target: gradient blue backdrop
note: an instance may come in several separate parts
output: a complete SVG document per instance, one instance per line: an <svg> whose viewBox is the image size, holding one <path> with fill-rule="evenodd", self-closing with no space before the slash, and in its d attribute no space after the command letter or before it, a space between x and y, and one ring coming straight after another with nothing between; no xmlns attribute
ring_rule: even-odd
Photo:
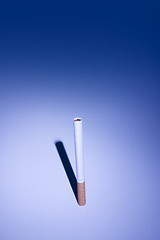
<svg viewBox="0 0 160 240"><path fill-rule="evenodd" d="M41 240L62 239L141 240L160 240L160 197L159 193L160 129L160 111L159 106L160 78L159 15L159 6L154 1L106 2L94 2L90 3L80 2L16 1L10 2L0 2L0 240ZM78 116L83 118L87 205L83 207L78 206L67 178L54 143L58 139L63 142L74 170L75 170L73 128L73 118Z"/></svg>

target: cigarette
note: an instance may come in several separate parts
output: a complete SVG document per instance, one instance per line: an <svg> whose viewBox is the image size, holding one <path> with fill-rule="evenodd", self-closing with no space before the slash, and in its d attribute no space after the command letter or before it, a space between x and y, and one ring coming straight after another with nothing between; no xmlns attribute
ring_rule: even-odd
<svg viewBox="0 0 160 240"><path fill-rule="evenodd" d="M84 206L86 204L85 191L85 178L84 169L83 152L82 135L82 119L80 118L75 118L74 121L74 132L75 150L76 166L77 184L77 191L78 203L80 206Z"/></svg>

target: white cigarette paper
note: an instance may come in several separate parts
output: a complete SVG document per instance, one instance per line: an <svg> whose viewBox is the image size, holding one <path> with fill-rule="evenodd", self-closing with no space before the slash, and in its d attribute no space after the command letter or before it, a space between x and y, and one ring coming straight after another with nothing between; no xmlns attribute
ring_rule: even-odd
<svg viewBox="0 0 160 240"><path fill-rule="evenodd" d="M74 121L74 130L75 146L75 150L76 166L77 182L81 183L85 181L84 171L83 154L82 137L82 119L80 118L75 118Z"/></svg>
<svg viewBox="0 0 160 240"><path fill-rule="evenodd" d="M74 131L75 149L76 166L77 184L78 202L80 206L84 206L86 204L85 197L85 180L84 167L83 154L83 150L82 133L82 119L80 118L75 118L74 121Z"/></svg>

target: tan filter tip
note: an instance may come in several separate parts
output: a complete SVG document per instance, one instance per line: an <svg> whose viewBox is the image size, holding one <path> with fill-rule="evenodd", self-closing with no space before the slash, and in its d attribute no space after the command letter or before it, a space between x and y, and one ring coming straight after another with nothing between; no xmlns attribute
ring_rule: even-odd
<svg viewBox="0 0 160 240"><path fill-rule="evenodd" d="M77 182L77 189L78 199L78 203L80 206L84 206L86 204L85 189L85 182L83 182L81 183Z"/></svg>

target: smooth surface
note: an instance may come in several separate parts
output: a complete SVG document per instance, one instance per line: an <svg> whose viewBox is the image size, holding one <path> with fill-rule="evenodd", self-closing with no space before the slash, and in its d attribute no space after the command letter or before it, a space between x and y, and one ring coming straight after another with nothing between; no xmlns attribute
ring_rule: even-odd
<svg viewBox="0 0 160 240"><path fill-rule="evenodd" d="M160 234L160 183L160 126L159 121L160 117L159 52L159 9L155 2L112 2L94 4L81 3L73 5L67 2L66 5L39 1L15 1L11 3L3 1L0 8L0 181L0 240L7 240L98 240L160 240ZM71 169L69 164L62 163L61 158L58 152L64 146L72 167L75 173L75 165L73 127L73 120L76 115L83 118L83 132L86 180L86 194L87 204L83 207L79 207L65 171L64 166ZM72 175L71 179L75 179L71 170ZM58 142L58 150L55 144Z"/></svg>
<svg viewBox="0 0 160 240"><path fill-rule="evenodd" d="M80 184L81 181L81 183L85 181L84 165L83 152L83 142L82 125L82 119L76 120L74 118L74 138L75 152L76 168L76 174L77 180Z"/></svg>

